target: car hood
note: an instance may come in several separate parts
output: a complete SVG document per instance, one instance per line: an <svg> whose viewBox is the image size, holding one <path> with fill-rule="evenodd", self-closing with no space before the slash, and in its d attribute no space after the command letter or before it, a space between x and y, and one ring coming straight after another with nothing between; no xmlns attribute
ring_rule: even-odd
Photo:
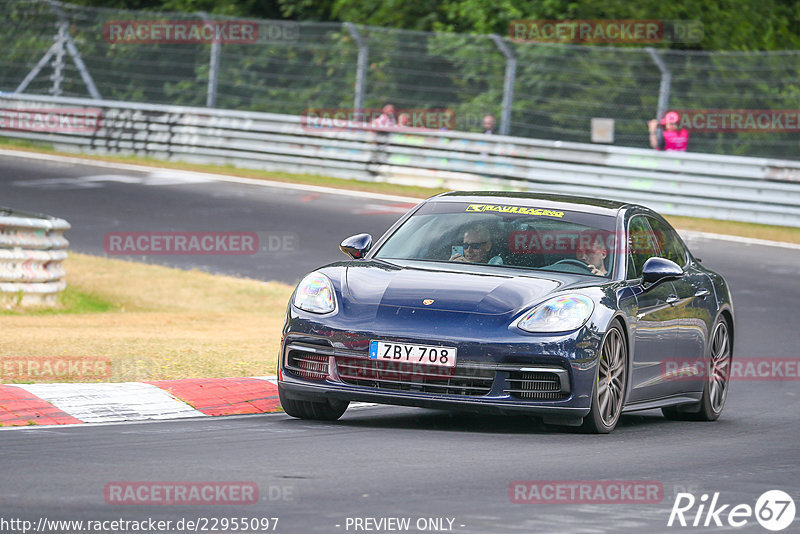
<svg viewBox="0 0 800 534"><path fill-rule="evenodd" d="M555 290L564 285L564 281L552 277L509 274L506 269L500 274L464 271L455 268L446 270L430 266L421 267L401 266L379 262L365 262L347 266L343 294L356 304L427 309L431 310L501 315L513 312L541 300Z"/></svg>

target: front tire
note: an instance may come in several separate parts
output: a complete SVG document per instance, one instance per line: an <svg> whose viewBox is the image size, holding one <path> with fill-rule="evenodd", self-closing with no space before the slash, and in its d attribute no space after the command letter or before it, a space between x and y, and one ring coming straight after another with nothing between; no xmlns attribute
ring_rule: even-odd
<svg viewBox="0 0 800 534"><path fill-rule="evenodd" d="M608 330L603 341L597 366L597 379L593 385L591 409L589 414L584 418L583 427L584 431L591 433L604 434L610 433L616 426L622 411L626 391L627 347L621 326L615 321Z"/></svg>
<svg viewBox="0 0 800 534"><path fill-rule="evenodd" d="M344 413L349 405L349 401L336 400L323 398L302 400L294 399L289 398L279 384L278 389L280 402L286 414L296 418L303 419L331 421L338 420Z"/></svg>
<svg viewBox="0 0 800 534"><path fill-rule="evenodd" d="M732 363L732 339L729 326L726 319L720 316L715 323L709 343L709 359L705 374L706 378L701 401L696 404L665 407L661 409L665 418L672 420L689 421L714 421L718 419L722 412L727 395Z"/></svg>

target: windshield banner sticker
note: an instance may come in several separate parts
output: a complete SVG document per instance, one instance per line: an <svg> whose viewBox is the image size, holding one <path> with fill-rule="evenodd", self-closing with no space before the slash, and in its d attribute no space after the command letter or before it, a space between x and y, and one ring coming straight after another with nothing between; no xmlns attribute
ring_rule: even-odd
<svg viewBox="0 0 800 534"><path fill-rule="evenodd" d="M564 214L563 212L536 208L532 208L516 206L477 204L469 204L466 209L467 212L488 212L511 213L527 215L545 216L561 218Z"/></svg>

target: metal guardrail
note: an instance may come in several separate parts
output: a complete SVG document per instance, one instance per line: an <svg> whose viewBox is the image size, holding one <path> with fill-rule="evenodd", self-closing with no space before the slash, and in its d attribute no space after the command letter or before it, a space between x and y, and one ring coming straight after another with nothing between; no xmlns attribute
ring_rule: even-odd
<svg viewBox="0 0 800 534"><path fill-rule="evenodd" d="M62 234L71 227L68 222L62 219L0 207L0 301L4 306L27 305L55 305L58 294L66 288L65 273L62 262L67 256L68 241Z"/></svg>
<svg viewBox="0 0 800 534"><path fill-rule="evenodd" d="M300 116L28 95L0 95L0 118L15 117L4 121L17 129L0 128L0 135L51 143L62 149L101 154L133 154L169 160L205 163L384 182L461 189L510 189L611 198L643 204L667 214L800 227L800 162L762 158L669 152L437 130L357 128L335 131L308 126ZM96 128L74 131L46 118L57 113L94 113L102 117ZM28 116L24 126L18 118L22 109ZM34 111L38 109L41 115L37 123Z"/></svg>

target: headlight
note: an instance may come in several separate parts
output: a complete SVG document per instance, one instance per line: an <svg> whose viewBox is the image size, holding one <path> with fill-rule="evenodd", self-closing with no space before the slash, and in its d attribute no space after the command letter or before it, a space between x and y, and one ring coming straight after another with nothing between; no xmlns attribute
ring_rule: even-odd
<svg viewBox="0 0 800 534"><path fill-rule="evenodd" d="M308 275L301 281L295 293L293 302L295 306L303 310L314 313L326 313L333 312L336 308L336 303L333 286L328 277L320 273L315 272Z"/></svg>
<svg viewBox="0 0 800 534"><path fill-rule="evenodd" d="M528 312L516 323L520 329L533 333L560 332L575 330L584 325L593 312L594 304L592 300L582 295L564 295L549 299Z"/></svg>

